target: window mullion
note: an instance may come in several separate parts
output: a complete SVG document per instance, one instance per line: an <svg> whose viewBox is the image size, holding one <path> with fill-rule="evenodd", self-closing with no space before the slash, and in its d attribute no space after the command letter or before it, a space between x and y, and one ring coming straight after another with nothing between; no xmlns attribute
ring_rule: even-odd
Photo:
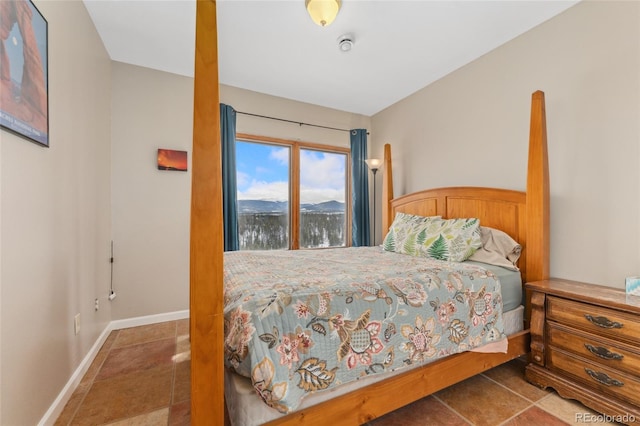
<svg viewBox="0 0 640 426"><path fill-rule="evenodd" d="M294 143L291 148L290 187L290 203L289 207L290 223L290 245L291 249L295 250L299 249L300 243L300 144Z"/></svg>

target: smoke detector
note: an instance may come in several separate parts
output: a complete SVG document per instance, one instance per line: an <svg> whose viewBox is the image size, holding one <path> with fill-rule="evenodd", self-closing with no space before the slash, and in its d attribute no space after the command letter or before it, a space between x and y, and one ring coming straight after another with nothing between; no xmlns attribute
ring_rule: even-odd
<svg viewBox="0 0 640 426"><path fill-rule="evenodd" d="M338 46L340 51L343 52L347 52L351 50L352 49L355 42L355 37L351 34L344 34L338 38Z"/></svg>

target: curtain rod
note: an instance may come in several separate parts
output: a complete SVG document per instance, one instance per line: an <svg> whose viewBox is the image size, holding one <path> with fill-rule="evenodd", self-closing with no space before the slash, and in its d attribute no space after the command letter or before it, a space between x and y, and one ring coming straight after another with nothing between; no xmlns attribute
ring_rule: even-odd
<svg viewBox="0 0 640 426"><path fill-rule="evenodd" d="M251 113L236 111L237 114L241 114L256 117L268 119L297 124L300 126L306 125L307 126L322 128L326 129L346 132L350 132L352 130L319 125L302 122L273 117L262 115ZM369 132L366 134L369 135Z"/></svg>

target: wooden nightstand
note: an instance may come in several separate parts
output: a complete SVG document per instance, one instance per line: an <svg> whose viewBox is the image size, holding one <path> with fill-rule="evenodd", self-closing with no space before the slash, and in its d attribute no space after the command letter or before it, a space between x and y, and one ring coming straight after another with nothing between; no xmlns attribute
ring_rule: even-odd
<svg viewBox="0 0 640 426"><path fill-rule="evenodd" d="M640 423L640 297L627 297L624 291L606 287L559 279L551 279L526 284L526 289L531 292L531 358L525 374L528 381L543 388L553 387L561 397L575 399L603 414L616 417L609 420L625 423Z"/></svg>

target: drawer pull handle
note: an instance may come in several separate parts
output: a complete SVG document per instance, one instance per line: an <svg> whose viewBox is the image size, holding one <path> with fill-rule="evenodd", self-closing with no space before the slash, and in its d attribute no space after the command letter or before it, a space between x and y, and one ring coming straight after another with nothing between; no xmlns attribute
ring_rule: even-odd
<svg viewBox="0 0 640 426"><path fill-rule="evenodd" d="M614 386L623 387L624 383L610 377L606 374L601 372L596 372L590 369L585 368L586 373L592 378L596 381L607 386Z"/></svg>
<svg viewBox="0 0 640 426"><path fill-rule="evenodd" d="M610 351L606 348L602 347L594 347L593 345L585 343L586 349L593 354L601 358L608 360L621 360L624 356L620 354Z"/></svg>
<svg viewBox="0 0 640 426"><path fill-rule="evenodd" d="M599 327L610 329L615 328L619 329L623 327L622 323L611 321L607 318L602 316L594 317L588 314L585 314L585 318L593 324Z"/></svg>

